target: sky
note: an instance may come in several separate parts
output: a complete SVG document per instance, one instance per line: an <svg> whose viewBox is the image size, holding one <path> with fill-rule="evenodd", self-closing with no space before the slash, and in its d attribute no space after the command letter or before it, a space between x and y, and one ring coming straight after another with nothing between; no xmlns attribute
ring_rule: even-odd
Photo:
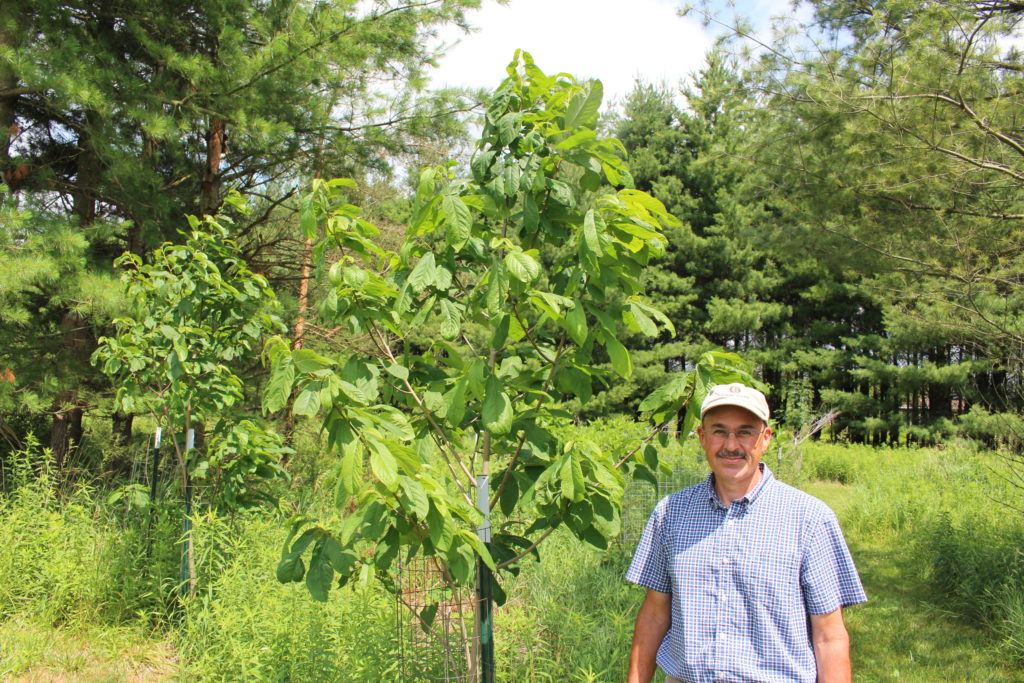
<svg viewBox="0 0 1024 683"><path fill-rule="evenodd" d="M431 80L432 87L456 86L494 88L500 83L517 47L531 53L537 65L546 73L567 72L579 78L599 78L603 83L606 102L624 100L639 76L648 83L665 84L674 87L701 67L706 50L713 44L712 29L705 28L697 16L680 17L677 10L681 3L677 0L510 0L506 6L485 0L483 8L468 14L468 22L478 30L468 35L454 28L443 33L441 39L452 46L441 60ZM730 18L738 11L752 19L756 26L765 27L770 16L788 11L788 0L739 0L734 8L718 2L724 17Z"/></svg>

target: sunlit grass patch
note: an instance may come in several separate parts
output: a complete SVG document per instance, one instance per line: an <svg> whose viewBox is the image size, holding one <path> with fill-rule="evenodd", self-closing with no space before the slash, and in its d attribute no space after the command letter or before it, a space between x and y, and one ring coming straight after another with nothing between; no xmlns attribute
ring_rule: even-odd
<svg viewBox="0 0 1024 683"><path fill-rule="evenodd" d="M16 618L0 623L0 678L6 681L128 681L139 682L172 680L177 668L177 658L172 646L166 638L153 637L140 628L128 627L103 627L97 624L77 627L55 628L50 624Z"/></svg>

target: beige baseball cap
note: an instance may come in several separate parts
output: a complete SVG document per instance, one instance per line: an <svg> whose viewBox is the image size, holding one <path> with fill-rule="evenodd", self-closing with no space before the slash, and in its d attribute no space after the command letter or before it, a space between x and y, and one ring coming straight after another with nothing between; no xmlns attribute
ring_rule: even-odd
<svg viewBox="0 0 1024 683"><path fill-rule="evenodd" d="M701 420L709 410L722 406L735 406L746 409L767 423L769 419L770 413L764 393L740 383L732 383L730 384L721 384L713 386L706 396L701 406Z"/></svg>

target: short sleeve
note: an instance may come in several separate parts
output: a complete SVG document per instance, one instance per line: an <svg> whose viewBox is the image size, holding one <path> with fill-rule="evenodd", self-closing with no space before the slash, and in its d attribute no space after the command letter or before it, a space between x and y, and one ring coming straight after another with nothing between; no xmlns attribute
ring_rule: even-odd
<svg viewBox="0 0 1024 683"><path fill-rule="evenodd" d="M815 524L809 533L801 565L801 586L807 610L810 614L826 614L846 606L866 602L867 598L837 520L832 513Z"/></svg>
<svg viewBox="0 0 1024 683"><path fill-rule="evenodd" d="M662 517L663 506L659 505L654 511L648 521L640 540L628 571L625 576L627 581L664 593L671 593L671 581L667 572L668 567Z"/></svg>

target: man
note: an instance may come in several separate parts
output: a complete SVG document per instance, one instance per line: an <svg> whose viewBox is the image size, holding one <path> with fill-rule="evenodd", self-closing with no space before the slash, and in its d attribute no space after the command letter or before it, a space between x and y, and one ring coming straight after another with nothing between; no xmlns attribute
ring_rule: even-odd
<svg viewBox="0 0 1024 683"><path fill-rule="evenodd" d="M713 386L702 405L698 438L712 472L705 481L661 499L647 525L625 579L649 589L636 619L628 683L649 683L658 665L667 673L669 682L850 682L849 638L843 622L842 607L867 601L834 513L820 501L775 479L761 459L770 442L769 409L763 393L739 383Z"/></svg>

